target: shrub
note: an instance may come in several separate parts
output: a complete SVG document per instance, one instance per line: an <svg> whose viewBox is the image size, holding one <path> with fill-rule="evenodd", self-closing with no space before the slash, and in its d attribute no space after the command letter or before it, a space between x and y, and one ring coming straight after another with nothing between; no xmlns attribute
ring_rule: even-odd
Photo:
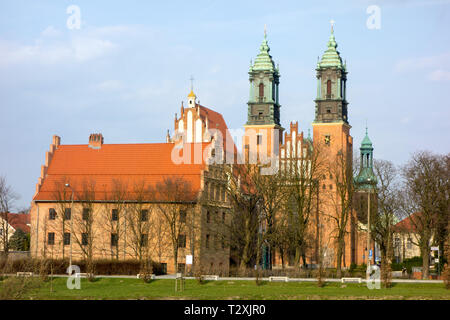
<svg viewBox="0 0 450 320"><path fill-rule="evenodd" d="M31 277L16 277L8 277L1 282L0 289L0 300L9 300L22 299L29 292L35 289L37 289L41 286L42 282L39 278Z"/></svg>

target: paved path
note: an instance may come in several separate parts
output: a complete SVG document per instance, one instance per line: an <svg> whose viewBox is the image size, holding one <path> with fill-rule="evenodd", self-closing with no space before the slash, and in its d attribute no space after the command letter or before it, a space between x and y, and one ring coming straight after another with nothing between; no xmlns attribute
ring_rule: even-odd
<svg viewBox="0 0 450 320"><path fill-rule="evenodd" d="M443 283L443 280L426 280L404 279L392 279L391 281L394 283ZM219 277L218 280L221 281L255 281L256 278L252 277ZM128 275L96 275L95 278L121 278L136 279L138 276ZM289 282L315 282L318 280L315 278L289 278ZM160 275L155 277L155 279L175 279L177 275ZM329 282L341 282L341 279L333 278L327 278L322 281ZM58 275L53 275L53 277L68 277L68 275L60 274ZM260 279L263 281L269 281L269 277L265 277ZM184 279L195 279L195 277L184 277ZM366 279L362 279L362 282L366 282ZM277 282L282 282L281 280Z"/></svg>

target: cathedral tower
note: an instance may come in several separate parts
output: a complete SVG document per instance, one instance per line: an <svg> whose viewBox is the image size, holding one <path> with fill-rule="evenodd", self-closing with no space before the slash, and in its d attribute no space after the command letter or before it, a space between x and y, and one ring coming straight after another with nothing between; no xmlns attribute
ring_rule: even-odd
<svg viewBox="0 0 450 320"><path fill-rule="evenodd" d="M342 209L342 191L337 184L348 183L349 179L342 181L342 172L352 172L352 153L353 145L347 113L346 86L347 75L346 66L343 62L337 49L337 45L332 24L331 33L326 50L316 67L317 87L317 96L315 100L315 118L312 124L313 128L313 140L314 148L318 151L323 163L327 169L318 177L320 185L319 197L320 215L316 223L324 227L323 234L328 234L331 238L336 239L338 230L335 219L342 219L340 213ZM331 243L326 249L327 264L336 265L338 248ZM342 267L348 267L351 262L352 247L348 245L343 248ZM350 230L350 223L341 220L340 224L344 222L348 233ZM350 239L346 239L344 243L349 244ZM346 204L344 210L349 211Z"/></svg>
<svg viewBox="0 0 450 320"><path fill-rule="evenodd" d="M327 154L332 157L336 156L337 152L342 152L351 158L352 154L352 138L350 135L350 126L348 120L346 94L346 84L347 76L346 65L342 63L342 60L338 51L336 50L337 44L335 40L333 26L331 26L331 33L326 50L317 65L316 71L317 83L317 96L315 102L315 119L313 123L313 135L315 144L319 143L324 145Z"/></svg>
<svg viewBox="0 0 450 320"><path fill-rule="evenodd" d="M267 35L265 30L263 42L260 47L260 51L255 60L254 64L250 64L249 74L250 90L248 104L248 118L246 124L244 125L246 133L246 140L243 144L245 149L243 153L247 156L250 148L257 146L257 151L261 150L261 146L265 147L269 156L274 151L274 147L278 148L282 138L282 128L280 124L279 84L280 75L279 71L271 57L267 39ZM255 150L250 152L257 152Z"/></svg>

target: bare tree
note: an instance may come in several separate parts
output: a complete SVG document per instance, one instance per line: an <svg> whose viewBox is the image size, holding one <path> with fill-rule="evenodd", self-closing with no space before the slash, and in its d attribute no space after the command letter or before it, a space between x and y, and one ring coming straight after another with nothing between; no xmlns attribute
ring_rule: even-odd
<svg viewBox="0 0 450 320"><path fill-rule="evenodd" d="M60 236L60 238L64 239L65 235L70 228L70 218L72 214L72 203L77 200L77 195L74 191L77 187L73 182L72 185L67 177L63 177L55 182L53 194L53 198L55 199L55 208L50 208L48 214L45 227L56 231ZM65 244L66 243L62 242L61 253L62 259L66 258L65 257ZM66 187L67 184L70 184L70 188ZM52 246L52 252L54 249Z"/></svg>
<svg viewBox="0 0 450 320"><path fill-rule="evenodd" d="M13 217L10 213L13 207L14 203L18 198L18 196L8 184L5 177L1 176L0 179L0 231L1 229L0 238L0 248L2 248L2 254L5 259L8 257L9 249L10 225L14 221L11 221Z"/></svg>
<svg viewBox="0 0 450 320"><path fill-rule="evenodd" d="M252 266L252 262L257 261L256 255L259 250L258 241L258 234L262 219L260 207L261 197L254 185L252 176L259 174L259 167L248 164L228 166L225 168L228 179L227 196L231 206L230 233L231 234L230 243L232 254L237 256L238 263L241 270L245 269Z"/></svg>
<svg viewBox="0 0 450 320"><path fill-rule="evenodd" d="M421 151L413 154L410 160L402 169L402 173L404 180L404 189L403 214L408 217L411 224L411 238L414 244L420 247L423 264L423 279L429 278L430 250L432 243L432 239L436 240L438 226L441 219L448 219L448 196L449 190L448 177L443 176L442 163L442 157L426 151Z"/></svg>
<svg viewBox="0 0 450 320"><path fill-rule="evenodd" d="M393 163L383 160L374 160L374 169L378 184L376 191L377 197L377 212L371 215L371 231L372 239L379 245L381 253L381 275L386 288L389 286L390 272L390 267L393 257L393 229L398 217L400 207L399 196L398 175L397 170Z"/></svg>
<svg viewBox="0 0 450 320"><path fill-rule="evenodd" d="M192 221L190 218L193 213L194 204L197 200L197 195L193 190L189 181L179 177L167 177L156 184L155 197L156 207L158 211L165 223L167 228L172 247L173 259L175 273L178 269L178 252L180 247L186 247L186 234L189 230L188 224Z"/></svg>
<svg viewBox="0 0 450 320"><path fill-rule="evenodd" d="M73 234L72 232L70 241L73 241L81 251L82 257L86 264L86 270L89 276L89 279L92 280L95 273L94 255L96 248L96 228L94 227L94 223L97 218L96 205L95 207L96 195L96 182L91 178L90 180L84 180L81 185L81 189L77 196L79 200L79 210L77 213L72 207L73 212L71 215L70 219L73 219Z"/></svg>
<svg viewBox="0 0 450 320"><path fill-rule="evenodd" d="M285 213L289 215L290 227L291 234L290 239L295 251L295 256L294 260L296 265L300 265L300 258L302 258L304 267L306 264L306 253L308 248L311 248L316 231L312 226L311 222L317 215L319 207L318 199L319 185L319 181L325 172L323 156L321 154L321 145L316 145L314 148L307 146L305 152L302 153L302 158L288 160L287 167L290 170L285 173L285 192L288 197L284 199L287 206Z"/></svg>
<svg viewBox="0 0 450 320"><path fill-rule="evenodd" d="M330 163L329 172L336 188L335 192L330 191L330 196L331 206L334 212L330 213L323 213L333 221L333 237L334 237L337 250L336 255L336 261L337 277L341 277L341 271L345 245L345 238L347 234L348 223L351 217L353 202L353 196L355 188L353 179L354 173L352 169L352 159L341 151L339 151L335 159L335 163Z"/></svg>
<svg viewBox="0 0 450 320"><path fill-rule="evenodd" d="M112 259L118 260L120 255L121 249L125 253L125 238L123 242L124 248L121 248L121 243L119 240L126 236L125 232L126 216L129 198L128 185L119 179L113 179L111 182L111 191L105 190L104 193L104 202L101 209L101 227L107 235L104 239L108 242L103 245L103 251L107 248Z"/></svg>
<svg viewBox="0 0 450 320"><path fill-rule="evenodd" d="M130 248L133 256L141 262L148 256L149 237L150 225L150 218L153 212L153 207L149 206L149 203L152 196L152 189L143 179L134 183L132 194L133 201L129 205L126 214L126 226L127 240L128 238L127 244Z"/></svg>

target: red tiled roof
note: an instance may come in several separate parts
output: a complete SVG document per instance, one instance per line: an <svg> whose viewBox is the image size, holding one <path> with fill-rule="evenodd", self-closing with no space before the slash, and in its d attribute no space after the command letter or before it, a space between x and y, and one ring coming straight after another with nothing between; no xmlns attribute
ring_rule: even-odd
<svg viewBox="0 0 450 320"><path fill-rule="evenodd" d="M198 163L194 163L194 149L199 147L203 151L209 147L210 143L200 143L186 144L191 150L191 164L177 164L173 162L171 156L173 151L182 156L183 152L178 153L174 148L175 144L171 143L154 143L150 144L103 144L100 149L93 149L85 145L60 145L55 151L47 171L47 174L39 190L33 200L40 201L52 201L61 199L62 188L67 181L75 191L75 201L82 198L83 184L95 183L95 200L107 200L112 198L114 181L119 181L127 187L127 191L133 193L135 185L143 181L148 186L154 187L158 183L169 177L183 180L190 184L193 193L197 194L200 189L202 171L206 166L200 156ZM68 189L64 198L70 199L71 193Z"/></svg>
<svg viewBox="0 0 450 320"><path fill-rule="evenodd" d="M417 220L419 216L420 218L421 213L420 212L416 212L405 218L399 222L394 226L395 231L400 232L412 232L416 231L416 227L419 225L420 227L420 224L418 220Z"/></svg>
<svg viewBox="0 0 450 320"><path fill-rule="evenodd" d="M20 229L21 230L26 233L30 233L30 225L29 227L30 221L30 216L31 215L27 214L8 213L8 224L16 230Z"/></svg>
<svg viewBox="0 0 450 320"><path fill-rule="evenodd" d="M225 121L222 115L215 111L201 105L197 104L200 108L200 116L205 118L207 115L210 129L218 129L222 134L224 146L225 153L237 155L237 149L235 145L234 141L229 131ZM230 148L227 144L227 141L233 142L232 143Z"/></svg>

